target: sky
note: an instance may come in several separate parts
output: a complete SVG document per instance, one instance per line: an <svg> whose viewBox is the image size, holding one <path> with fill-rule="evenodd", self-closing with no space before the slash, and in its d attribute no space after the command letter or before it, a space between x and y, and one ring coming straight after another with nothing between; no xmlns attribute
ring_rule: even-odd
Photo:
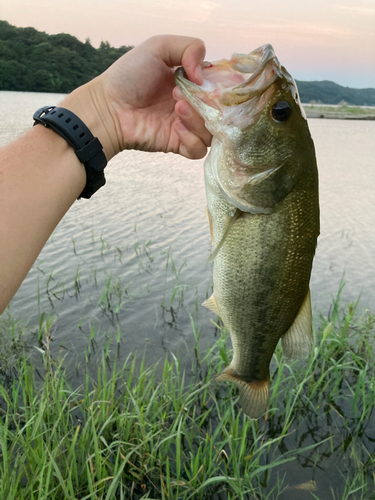
<svg viewBox="0 0 375 500"><path fill-rule="evenodd" d="M74 35L83 42L87 37L96 48L103 41L108 41L112 46L136 45L156 34L178 34L198 37L204 39L207 49L206 59L210 61L230 57L233 52L248 53L267 42L272 44L280 61L297 80L332 80L341 85L358 88L375 87L375 0L0 0L0 18L19 27L31 26L49 34L65 32Z"/></svg>

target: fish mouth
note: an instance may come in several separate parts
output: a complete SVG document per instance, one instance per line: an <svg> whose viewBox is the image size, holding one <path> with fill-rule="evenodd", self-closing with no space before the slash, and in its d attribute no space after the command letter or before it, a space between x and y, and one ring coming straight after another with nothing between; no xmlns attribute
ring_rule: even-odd
<svg viewBox="0 0 375 500"><path fill-rule="evenodd" d="M280 64L271 45L266 44L247 54L233 54L229 60L223 59L216 62L203 62L203 84L200 86L188 80L184 68L178 68L175 73L175 81L191 104L206 121L207 129L220 139L220 128L226 125L235 126L242 129L252 125L256 121L270 97L279 87L283 90L290 90L298 101L298 92L294 81L290 74Z"/></svg>
<svg viewBox="0 0 375 500"><path fill-rule="evenodd" d="M212 144L221 143L222 147L211 149L210 171L225 199L232 205L243 212L255 214L268 214L273 212L278 204L294 186L296 180L287 174L283 166L288 159L283 158L280 163L261 161L256 151L258 141L252 141L257 138L256 125L261 122L261 134L276 129L275 136L280 133L279 125L272 115L272 106L286 99L293 109L292 120L300 116L307 118L300 103L296 85L292 77L280 63L271 44L266 44L247 54L233 54L230 59L203 63L203 82L200 86L188 80L184 68L178 68L175 73L175 81L188 101L204 119L206 127L214 137ZM300 108L299 112L295 113L296 108Z"/></svg>

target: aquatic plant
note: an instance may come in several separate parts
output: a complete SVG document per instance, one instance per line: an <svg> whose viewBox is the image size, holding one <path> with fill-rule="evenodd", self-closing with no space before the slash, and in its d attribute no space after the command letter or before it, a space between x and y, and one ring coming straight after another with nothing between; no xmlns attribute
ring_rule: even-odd
<svg viewBox="0 0 375 500"><path fill-rule="evenodd" d="M39 357L33 360L25 353L14 365L13 375L0 385L1 402L0 435L0 498L11 500L48 499L243 499L369 499L374 497L375 454L373 437L375 392L373 330L375 318L367 310L359 317L354 304L341 309L338 297L333 303L330 314L320 318L316 334L316 347L306 361L288 363L283 360L281 350L277 350L271 367L272 385L267 417L255 422L244 416L237 403L236 390L230 386L213 383L213 379L230 360L231 354L227 347L227 334L217 322L218 339L214 346L202 350L199 326L191 316L192 333L195 337L194 355L190 371L182 371L180 360L170 353L161 365L147 366L145 359L129 358L121 365L113 351L114 342L108 341L96 378L90 377L88 365L80 388L72 388L63 358L54 361L51 354L52 325L48 317L42 324L43 344L38 349Z"/></svg>

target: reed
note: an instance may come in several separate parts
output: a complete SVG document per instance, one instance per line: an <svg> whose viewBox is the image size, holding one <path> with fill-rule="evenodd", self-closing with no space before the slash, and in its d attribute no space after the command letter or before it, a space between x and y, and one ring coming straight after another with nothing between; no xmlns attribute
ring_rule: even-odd
<svg viewBox="0 0 375 500"><path fill-rule="evenodd" d="M88 366L80 388L71 387L63 358L56 360L51 357L52 319L44 317L37 337L43 341L38 348L43 366L35 370L35 361L20 351L18 325L13 325L13 341L8 342L5 353L17 353L12 373L3 374L0 390L0 498L10 500L190 499L297 499L335 500L370 499L375 497L374 411L375 391L373 330L375 318L367 310L358 316L355 304L341 309L338 295L328 317L319 319L315 347L308 359L292 363L283 360L281 350L277 348L271 368L272 383L267 417L255 422L244 416L237 403L237 391L232 385L214 384L214 378L231 360L226 331L218 324L219 337L214 346L202 350L199 327L191 315L191 326L195 341L191 370L184 372L179 359L170 353L161 365L147 366L145 359L129 358L121 364L112 350L120 341L120 329L112 345L110 337L103 348L103 356L95 379L90 377ZM314 471L314 480L302 481L291 472L295 464ZM322 470L329 470L331 485L324 484ZM94 339L94 329L88 340L88 351ZM169 260L177 282L179 273Z"/></svg>

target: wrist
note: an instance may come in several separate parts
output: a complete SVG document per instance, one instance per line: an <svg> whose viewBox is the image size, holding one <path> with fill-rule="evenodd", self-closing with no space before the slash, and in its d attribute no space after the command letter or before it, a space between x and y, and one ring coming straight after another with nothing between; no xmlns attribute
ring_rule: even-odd
<svg viewBox="0 0 375 500"><path fill-rule="evenodd" d="M102 84L101 77L97 78L76 89L63 100L59 105L75 113L84 123L89 129L95 138L96 136L103 146L103 150L108 161L114 156L122 150L119 144L115 116L108 104Z"/></svg>

